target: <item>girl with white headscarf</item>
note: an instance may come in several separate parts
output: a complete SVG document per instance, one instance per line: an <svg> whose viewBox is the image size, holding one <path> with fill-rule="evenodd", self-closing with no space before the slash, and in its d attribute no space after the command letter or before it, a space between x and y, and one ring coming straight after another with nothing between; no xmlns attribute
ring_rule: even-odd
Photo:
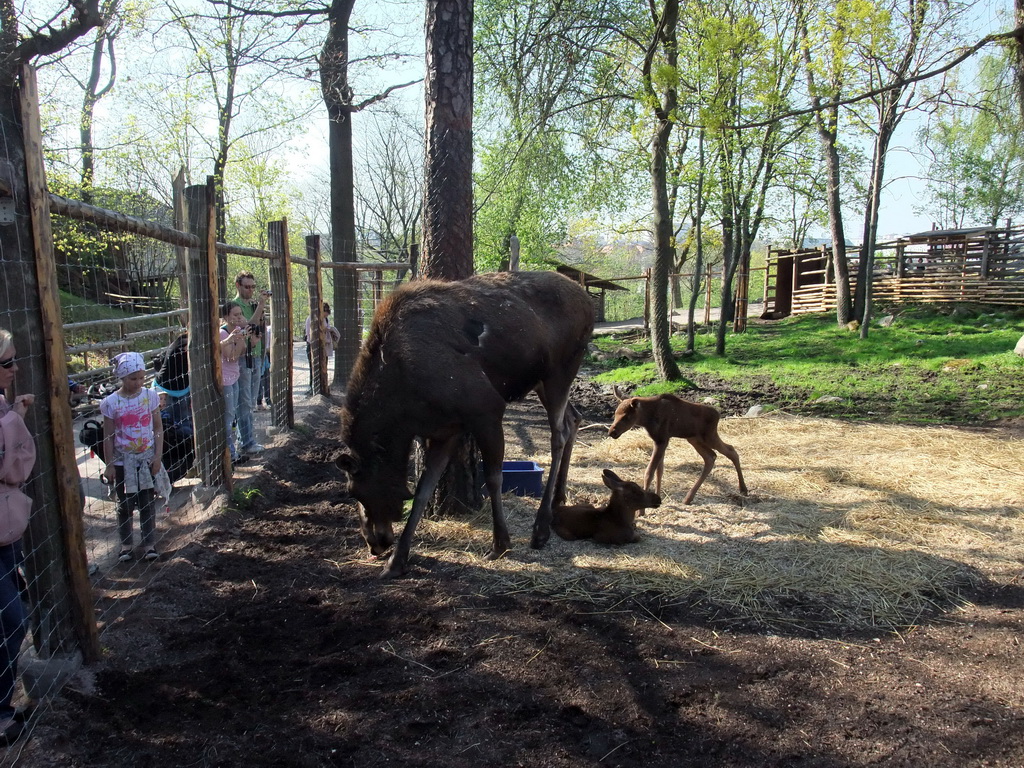
<svg viewBox="0 0 1024 768"><path fill-rule="evenodd" d="M118 529L122 544L119 562L133 561L133 511L138 506L145 560L156 560L159 556L155 548L156 478L162 468L163 432L158 393L145 387L145 361L137 352L126 352L114 357L115 375L121 379L121 387L101 402L100 410L104 418L104 457L108 460L103 475L114 485L117 501Z"/></svg>

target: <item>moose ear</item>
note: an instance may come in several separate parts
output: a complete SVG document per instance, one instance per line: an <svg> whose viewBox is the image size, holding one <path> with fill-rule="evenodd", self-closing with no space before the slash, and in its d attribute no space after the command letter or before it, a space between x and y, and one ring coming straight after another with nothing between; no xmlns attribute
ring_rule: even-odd
<svg viewBox="0 0 1024 768"><path fill-rule="evenodd" d="M336 458L335 462L337 467L350 475L355 473L358 469L359 463L358 459L351 454L347 453L342 453Z"/></svg>
<svg viewBox="0 0 1024 768"><path fill-rule="evenodd" d="M609 469L605 469L603 472L603 480L605 485L609 488L613 490L621 486L623 482L616 473Z"/></svg>
<svg viewBox="0 0 1024 768"><path fill-rule="evenodd" d="M618 401L621 402L627 399L625 396L623 396L617 385L613 385L613 393Z"/></svg>

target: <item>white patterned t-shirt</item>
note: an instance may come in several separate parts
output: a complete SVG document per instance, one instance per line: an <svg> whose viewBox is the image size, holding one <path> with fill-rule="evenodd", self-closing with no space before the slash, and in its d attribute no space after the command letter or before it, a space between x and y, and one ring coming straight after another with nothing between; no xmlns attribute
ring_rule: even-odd
<svg viewBox="0 0 1024 768"><path fill-rule="evenodd" d="M103 416L112 419L115 427L114 440L115 458L125 454L141 454L154 447L155 441L153 425L153 412L159 410L159 395L152 389L142 388L138 394L131 397L125 397L118 391L104 398L100 405L100 411Z"/></svg>

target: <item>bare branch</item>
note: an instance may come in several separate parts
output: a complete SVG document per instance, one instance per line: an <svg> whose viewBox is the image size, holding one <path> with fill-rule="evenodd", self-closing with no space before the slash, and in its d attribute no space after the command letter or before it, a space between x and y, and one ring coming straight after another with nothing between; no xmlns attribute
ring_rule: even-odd
<svg viewBox="0 0 1024 768"><path fill-rule="evenodd" d="M910 77L899 78L888 84L847 98L830 101L802 109L788 111L764 120L722 127L739 130L761 127L786 119L828 110L841 106L845 106L867 100L888 92L900 90L911 84L927 80L950 71L974 55L984 47L993 43L1011 40L1024 41L1024 23L1007 32L990 34L983 38L956 57L939 67ZM698 125L691 125L687 127L701 127Z"/></svg>
<svg viewBox="0 0 1024 768"><path fill-rule="evenodd" d="M390 94L396 90L408 87L423 82L423 77L419 79L405 83L393 85L389 87L384 91L366 99L358 104L353 104L351 108L352 112L358 112L373 104L386 99Z"/></svg>
<svg viewBox="0 0 1024 768"><path fill-rule="evenodd" d="M58 28L49 23L46 27L47 32L38 31L25 39L14 48L14 60L19 63L27 62L35 57L48 55L58 52L83 35L103 22L103 17L99 8L99 0L68 0L69 5L74 11L69 21Z"/></svg>

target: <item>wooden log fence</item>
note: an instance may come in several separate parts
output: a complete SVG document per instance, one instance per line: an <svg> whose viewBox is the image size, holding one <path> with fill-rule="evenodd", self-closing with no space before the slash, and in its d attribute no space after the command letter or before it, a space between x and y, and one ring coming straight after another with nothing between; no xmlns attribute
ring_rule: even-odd
<svg viewBox="0 0 1024 768"><path fill-rule="evenodd" d="M175 226L171 227L53 194L47 188L39 115L39 99L34 70L26 65L18 71L20 99L3 155L14 172L0 182L0 195L6 195L15 213L15 224L3 234L9 291L5 295L8 324L18 335L19 357L25 359L15 385L37 395L27 421L36 439L38 457L26 490L34 502L24 542L26 593L31 613L32 654L47 664L45 698L55 695L64 681L51 664L79 656L88 664L100 657L99 627L124 608L139 591L131 581L136 569L149 563L136 563L113 579L92 580L90 568L107 568L121 546L111 521L114 511L95 470L97 460L77 448L75 415L70 402L69 382L112 380L108 353L137 348L147 361L164 352L165 343L150 349L154 341L178 336L187 328L193 422L194 490L203 492L189 508L203 508L210 497L231 488L219 348L218 253L267 260L273 294L271 359L272 423L285 429L294 427L292 264L302 264L318 283L317 300L324 298L322 272L327 269L370 278L373 301L383 297L386 272L401 276L412 268L407 262L385 261L372 264L352 264L290 258L286 221L269 224L267 250L216 243L212 181L185 189L181 174L175 182ZM159 296L134 296L116 280L106 283L109 305L122 304L124 316L78 321L71 304L62 307L60 272L55 257L53 221L60 218L84 222L97 229L144 238L173 246L173 269L160 275L162 280L177 274L179 290L188 308L168 309ZM68 271L80 285L85 275L96 280L95 295L99 295L103 272L116 272L103 266L68 264ZM116 581L117 599L96 601L93 593ZM69 375L69 358L84 369Z"/></svg>
<svg viewBox="0 0 1024 768"><path fill-rule="evenodd" d="M871 284L873 300L886 302L954 303L966 302L996 305L1019 305L1024 303L1024 227L1014 227L1008 222L1006 226L947 232L927 233L877 245L877 254ZM770 303L766 302L768 311L778 308L794 313L827 312L836 310L835 286L831 273L831 254L819 248L799 250L770 249L768 257L769 278L766 282L778 283L783 269L792 271L789 294L785 296L772 295ZM847 249L852 283L858 276L859 252ZM824 258L825 268L817 266Z"/></svg>

